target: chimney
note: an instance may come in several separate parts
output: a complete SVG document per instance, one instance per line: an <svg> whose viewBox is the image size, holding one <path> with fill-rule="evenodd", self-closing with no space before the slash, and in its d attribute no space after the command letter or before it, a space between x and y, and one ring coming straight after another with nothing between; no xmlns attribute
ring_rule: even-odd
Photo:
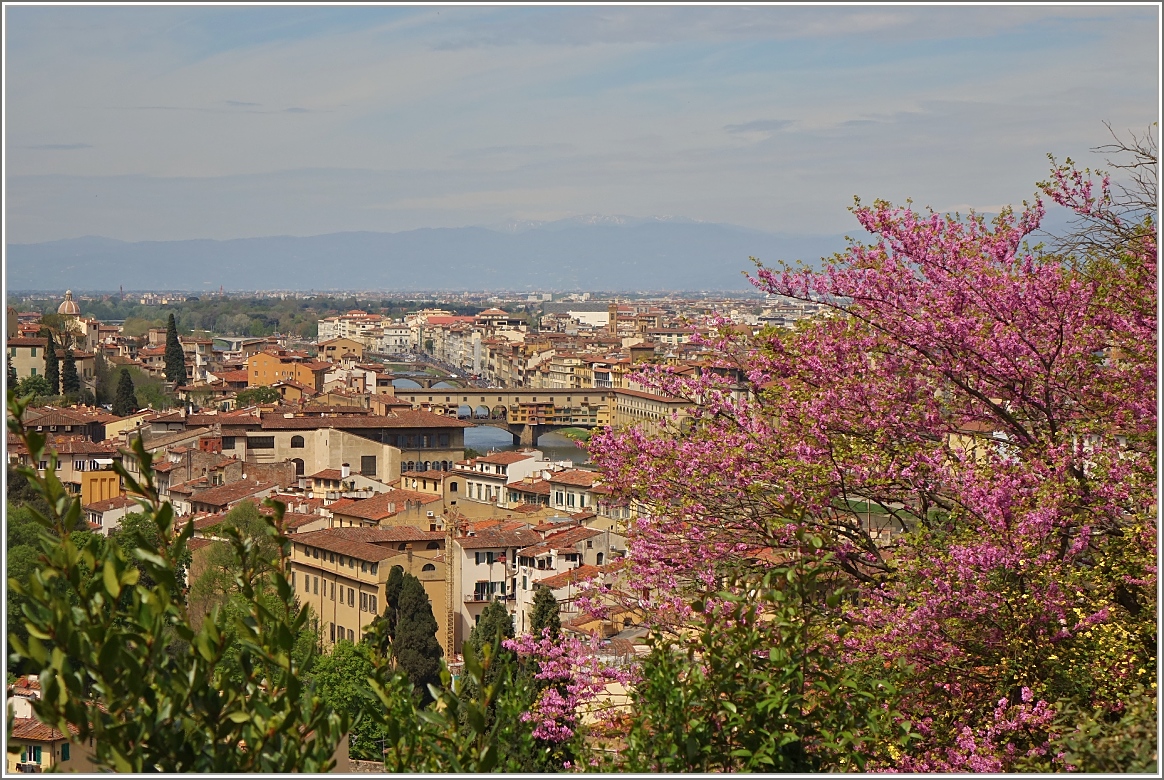
<svg viewBox="0 0 1164 780"><path fill-rule="evenodd" d="M350 465L347 463L343 463L341 466L341 478L345 479L350 476Z"/></svg>

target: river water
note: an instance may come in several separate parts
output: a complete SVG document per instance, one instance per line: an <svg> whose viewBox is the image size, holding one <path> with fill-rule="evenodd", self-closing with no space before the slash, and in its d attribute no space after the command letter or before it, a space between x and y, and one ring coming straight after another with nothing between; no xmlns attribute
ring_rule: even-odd
<svg viewBox="0 0 1164 780"><path fill-rule="evenodd" d="M465 446L472 448L483 454L492 450L509 451L521 449L513 444L512 435L504 430L488 426L476 426L465 430ZM578 446L571 440L559 434L547 433L539 437L537 448L542 451L548 460L569 460L577 464L585 463L589 457L587 452Z"/></svg>

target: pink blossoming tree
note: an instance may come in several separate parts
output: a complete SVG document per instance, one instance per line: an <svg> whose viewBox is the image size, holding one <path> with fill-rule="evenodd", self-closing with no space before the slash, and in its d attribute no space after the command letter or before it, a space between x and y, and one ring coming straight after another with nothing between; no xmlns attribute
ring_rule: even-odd
<svg viewBox="0 0 1164 780"><path fill-rule="evenodd" d="M989 771L1066 767L1054 745L1071 727L1055 720L1055 711L1081 706L1118 716L1131 697L1153 690L1156 668L1156 225L1122 204L1105 176L1099 182L1067 161L1040 187L1048 198L1078 214L1090 238L1068 256L1028 246L1045 213L1041 199L989 222L876 203L852 209L873 244L855 243L821 270L758 268L752 283L766 292L820 305L825 314L793 327L743 334L725 322L706 340L717 360L697 378L657 369L640 380L665 393L699 402L687 418L659 431L609 431L593 438L590 449L619 495L649 508L632 530L629 555L633 597L657 625L679 629L692 619L692 595L713 589L729 566L764 568L797 553L801 533L823 538L838 580L856 593L837 621L853 628L835 648L840 658L912 670L897 705L920 736L891 751L881 768L914 771Z"/></svg>

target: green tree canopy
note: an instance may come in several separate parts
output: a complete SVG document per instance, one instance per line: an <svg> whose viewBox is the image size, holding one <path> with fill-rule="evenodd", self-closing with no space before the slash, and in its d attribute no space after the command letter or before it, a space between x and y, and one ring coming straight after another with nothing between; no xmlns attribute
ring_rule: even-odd
<svg viewBox="0 0 1164 780"><path fill-rule="evenodd" d="M330 653L317 659L312 669L311 678L315 691L335 712L344 713L351 719L353 725L349 735L349 753L355 759L382 761L381 741L386 731L382 723L363 716L368 712L381 706L368 682L375 674L374 649L365 643L354 644L344 641L334 645Z"/></svg>
<svg viewBox="0 0 1164 780"><path fill-rule="evenodd" d="M80 378L77 371L74 353L71 347L65 350L63 363L60 372L61 390L62 394L72 396L78 394L81 389L81 385Z"/></svg>
<svg viewBox="0 0 1164 780"><path fill-rule="evenodd" d="M561 625L559 613L559 605L550 588L543 585L538 587L535 592L531 617L530 633L538 637L544 629L549 628L551 636L556 637L561 635Z"/></svg>
<svg viewBox="0 0 1164 780"><path fill-rule="evenodd" d="M184 385L187 379L185 365L185 357L178 337L176 321L173 313L170 313L167 324L167 329L164 359L165 363L165 375L168 382L172 382L175 386Z"/></svg>
<svg viewBox="0 0 1164 780"><path fill-rule="evenodd" d="M133 413L139 408L133 381L127 369L123 368L119 373L116 395L112 405L112 413L119 416L125 416Z"/></svg>
<svg viewBox="0 0 1164 780"><path fill-rule="evenodd" d="M21 397L30 396L36 396L43 397L56 394L52 388L49 381L43 376L39 375L31 375L21 379L15 390L16 394Z"/></svg>
<svg viewBox="0 0 1164 780"><path fill-rule="evenodd" d="M406 672L421 702L427 703L432 700L427 685L440 685L441 662L443 651L436 637L438 628L428 596L419 580L411 574L404 574L400 591L396 636L392 644L393 654L400 668Z"/></svg>
<svg viewBox="0 0 1164 780"><path fill-rule="evenodd" d="M236 406L241 407L259 404L277 403L281 397L277 389L266 386L254 387L239 391L235 396Z"/></svg>
<svg viewBox="0 0 1164 780"><path fill-rule="evenodd" d="M52 330L47 327L41 330L47 339L45 350L45 373L44 377L50 391L45 395L57 395L60 391L60 372L58 359L56 353L56 344Z"/></svg>

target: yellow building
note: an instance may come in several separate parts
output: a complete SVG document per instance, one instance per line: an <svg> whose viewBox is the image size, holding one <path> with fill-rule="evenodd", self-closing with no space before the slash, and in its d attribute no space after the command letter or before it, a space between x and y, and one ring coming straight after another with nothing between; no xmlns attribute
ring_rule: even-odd
<svg viewBox="0 0 1164 780"><path fill-rule="evenodd" d="M9 364L15 367L18 380L34 375L44 376L45 370L45 350L48 339L36 337L17 337L7 339Z"/></svg>
<svg viewBox="0 0 1164 780"><path fill-rule="evenodd" d="M329 363L309 360L301 354L279 349L268 349L250 356L246 361L246 368L248 376L248 387L268 386L282 380L291 380L314 389L316 393L322 392L325 373L334 367Z"/></svg>
<svg viewBox="0 0 1164 780"><path fill-rule="evenodd" d="M318 346L318 357L322 360L335 363L340 362L347 355L351 355L359 361L363 361L364 353L364 346L361 342L348 338L340 337L321 342Z"/></svg>
<svg viewBox="0 0 1164 780"><path fill-rule="evenodd" d="M323 647L328 648L342 639L358 642L369 625L385 608L385 584L392 567L397 565L420 580L429 598L438 627L437 637L447 656L447 632L445 536L443 532L430 532L411 527L373 528L348 527L327 529L294 536L292 555L292 584L301 604L309 605L317 621Z"/></svg>

